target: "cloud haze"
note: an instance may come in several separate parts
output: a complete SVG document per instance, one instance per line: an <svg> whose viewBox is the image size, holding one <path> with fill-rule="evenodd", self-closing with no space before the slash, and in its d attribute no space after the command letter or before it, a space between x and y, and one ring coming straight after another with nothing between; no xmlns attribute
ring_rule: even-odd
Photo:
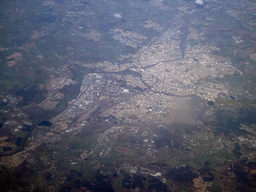
<svg viewBox="0 0 256 192"><path fill-rule="evenodd" d="M203 5L203 0L196 0L195 3L201 5Z"/></svg>

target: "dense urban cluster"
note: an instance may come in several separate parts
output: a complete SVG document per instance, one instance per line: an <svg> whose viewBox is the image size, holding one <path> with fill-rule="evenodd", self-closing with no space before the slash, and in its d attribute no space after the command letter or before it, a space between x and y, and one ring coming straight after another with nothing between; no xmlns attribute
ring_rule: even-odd
<svg viewBox="0 0 256 192"><path fill-rule="evenodd" d="M35 9L45 9L47 13L38 14L30 16L27 22L40 24L40 29L35 27L29 33L29 37L18 39L15 48L0 46L4 59L0 58L5 68L6 78L11 77L9 70L14 73L12 82L0 79L6 91L0 94L0 142L1 166L13 169L20 183L26 183L28 191L40 190L41 186L49 191L100 191L102 186L111 191L215 191L254 190L256 186L255 179L256 171L255 136L256 132L255 69L255 16L247 14L255 4L246 0L242 9L239 4L227 1L223 2L176 0L172 1L162 0L127 0L126 3L113 0L92 2L82 1L68 2L60 0L41 0ZM27 12L17 8L13 10L11 5L10 12L10 21L17 21L17 15L21 16ZM130 14L115 8L123 3ZM8 26L0 24L0 31ZM16 72L23 73L15 79ZM52 8L58 13L51 13ZM24 81L25 75L29 80ZM249 22L243 18L248 17ZM228 7L229 2L233 7Z"/></svg>

